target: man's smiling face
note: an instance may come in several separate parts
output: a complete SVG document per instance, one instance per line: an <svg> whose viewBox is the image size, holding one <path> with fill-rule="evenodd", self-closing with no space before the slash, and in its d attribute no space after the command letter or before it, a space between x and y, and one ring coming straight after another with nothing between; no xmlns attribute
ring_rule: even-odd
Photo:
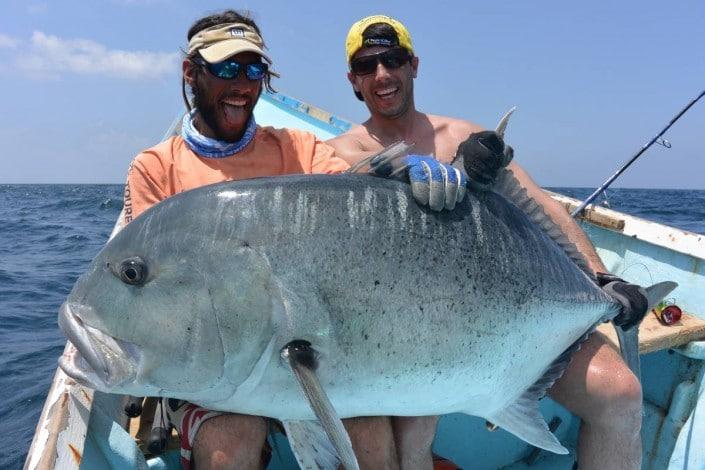
<svg viewBox="0 0 705 470"><path fill-rule="evenodd" d="M418 58L412 55L409 60L404 61L402 65L398 67L385 66L383 59L377 59L374 70L369 73L361 73L349 72L348 77L354 89L362 95L367 106L372 114L377 114L387 117L397 117L407 111L413 103L413 80L416 76L418 64ZM374 60L372 57L394 51L404 50L399 48L391 48L379 46L361 48L353 57L351 62L361 59Z"/></svg>
<svg viewBox="0 0 705 470"><path fill-rule="evenodd" d="M191 62L191 69L185 72L185 76L193 91L195 107L198 111L201 122L196 121L197 127L202 134L215 139L228 142L235 142L241 138L262 90L262 80L249 80L244 72L245 67L241 67L241 72L232 80L220 79L209 72L206 67ZM230 58L244 65L262 61L261 56L253 52L243 52Z"/></svg>

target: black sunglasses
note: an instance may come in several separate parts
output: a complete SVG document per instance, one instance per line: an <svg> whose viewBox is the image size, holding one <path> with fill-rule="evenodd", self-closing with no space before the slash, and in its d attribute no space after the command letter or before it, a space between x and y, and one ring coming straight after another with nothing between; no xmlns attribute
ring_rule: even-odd
<svg viewBox="0 0 705 470"><path fill-rule="evenodd" d="M246 64L238 62L233 59L227 59L217 63L211 64L200 58L194 58L193 62L204 67L215 77L226 80L232 80L236 79L243 67L248 80L253 81L262 80L268 72L268 64L261 62L250 63Z"/></svg>
<svg viewBox="0 0 705 470"><path fill-rule="evenodd" d="M387 69L396 69L401 67L411 60L411 56L405 48L395 48L377 54L359 57L351 60L350 65L352 74L363 75L374 73L379 62Z"/></svg>

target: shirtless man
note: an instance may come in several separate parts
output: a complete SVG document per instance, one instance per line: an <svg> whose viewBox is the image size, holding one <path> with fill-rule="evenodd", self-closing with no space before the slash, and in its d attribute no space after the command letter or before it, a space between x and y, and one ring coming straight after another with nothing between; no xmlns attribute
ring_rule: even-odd
<svg viewBox="0 0 705 470"><path fill-rule="evenodd" d="M483 131L478 125L463 120L423 113L415 109L413 86L418 71L419 59L414 53L409 32L401 23L389 17L379 15L362 19L351 27L346 40L346 50L349 69L348 78L355 94L369 108L370 118L362 124L327 142L336 149L336 155L353 164L363 157L395 142L403 140L414 144L413 153L433 155L442 162L449 163L457 152L474 159L478 164L469 176L471 182L491 182L497 168L483 164L492 153L505 161L510 160L513 153L494 132ZM640 469L641 455L641 388L638 380L627 367L618 353L599 334L593 334L576 355L564 375L549 391L550 396L582 419L578 445L578 461L581 469ZM429 469L434 467L431 451L438 417L369 417L344 420L362 468L376 468ZM589 240L564 209L544 192L518 164L511 162L508 167L521 184L585 256L591 269L601 273L607 272ZM637 308L625 303L623 313Z"/></svg>

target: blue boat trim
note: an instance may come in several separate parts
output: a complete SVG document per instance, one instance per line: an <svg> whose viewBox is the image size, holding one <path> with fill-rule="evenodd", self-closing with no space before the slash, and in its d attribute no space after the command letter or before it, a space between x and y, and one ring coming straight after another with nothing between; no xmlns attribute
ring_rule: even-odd
<svg viewBox="0 0 705 470"><path fill-rule="evenodd" d="M319 108L283 94L279 93L271 93L266 91L262 93L261 98L282 110L308 123L321 128L330 133L336 135L346 132L352 127L352 123L346 120L333 115Z"/></svg>

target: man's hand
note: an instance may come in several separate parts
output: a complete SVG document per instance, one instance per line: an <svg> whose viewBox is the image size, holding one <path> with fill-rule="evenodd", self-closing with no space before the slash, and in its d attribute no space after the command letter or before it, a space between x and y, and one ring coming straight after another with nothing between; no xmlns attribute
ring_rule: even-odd
<svg viewBox="0 0 705 470"><path fill-rule="evenodd" d="M467 177L464 172L453 167L442 163L430 156L410 155L398 160L408 177L414 197L419 204L428 206L435 211L440 211L444 209L452 210L458 202L462 201L465 195L467 182ZM388 177L402 173L396 168L396 164L385 164L375 165L374 160L371 164L371 173L380 176Z"/></svg>
<svg viewBox="0 0 705 470"><path fill-rule="evenodd" d="M647 312L648 306L648 301L645 290L638 285L629 283L618 277L610 274L602 273L596 273L598 283L603 290L622 305L620 314L614 318L613 323L626 331L639 324Z"/></svg>
<svg viewBox="0 0 705 470"><path fill-rule="evenodd" d="M472 185L482 189L488 189L495 181L500 169L506 167L513 158L513 150L511 146L505 145L500 135L494 131L480 131L471 135L459 145L456 158L463 158L464 166Z"/></svg>

